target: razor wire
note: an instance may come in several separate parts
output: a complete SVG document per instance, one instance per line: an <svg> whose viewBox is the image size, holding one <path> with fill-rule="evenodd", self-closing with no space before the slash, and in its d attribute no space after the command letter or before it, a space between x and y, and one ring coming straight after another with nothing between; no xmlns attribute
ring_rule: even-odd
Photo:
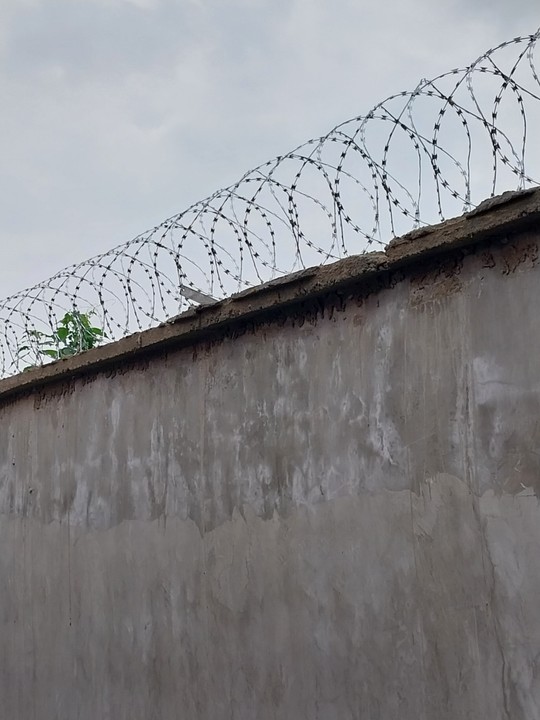
<svg viewBox="0 0 540 720"><path fill-rule="evenodd" d="M540 127L540 81L535 62L540 30L529 36L513 38L484 53L472 65L423 80L412 90L390 96L367 113L341 123L328 132L246 173L238 182L215 193L124 244L61 271L45 281L0 301L0 376L5 376L58 357L65 343L59 328L65 319L89 318L100 331L93 339L112 340L153 326L198 304L206 304L304 267L332 262L350 255L383 248L391 239L416 228L444 220L474 208L481 201L500 192L540 184L540 143L535 135Z"/></svg>

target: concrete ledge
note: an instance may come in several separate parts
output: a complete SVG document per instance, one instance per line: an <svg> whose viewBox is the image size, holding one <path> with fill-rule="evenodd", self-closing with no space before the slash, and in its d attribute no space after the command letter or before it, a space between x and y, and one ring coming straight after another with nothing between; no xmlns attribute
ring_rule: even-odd
<svg viewBox="0 0 540 720"><path fill-rule="evenodd" d="M232 296L224 300L191 309L154 328L134 334L103 346L0 381L0 400L32 391L45 385L95 373L169 348L189 345L255 318L265 319L279 311L298 305L305 301L351 287L357 287L391 272L413 267L426 258L446 255L454 251L511 236L515 236L533 227L540 227L540 187L517 192L510 192L484 202L473 211L462 216L437 225L419 229L391 241L384 252L376 252L353 256L329 265L315 267L282 277Z"/></svg>

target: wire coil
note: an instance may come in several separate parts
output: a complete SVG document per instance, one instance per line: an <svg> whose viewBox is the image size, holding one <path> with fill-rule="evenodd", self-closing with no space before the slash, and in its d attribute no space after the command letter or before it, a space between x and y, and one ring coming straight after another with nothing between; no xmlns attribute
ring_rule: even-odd
<svg viewBox="0 0 540 720"><path fill-rule="evenodd" d="M422 80L413 90L388 97L366 114L340 124L325 134L246 173L237 183L219 191L121 246L61 271L49 279L0 301L0 377L14 374L30 364L42 364L40 332L52 338L65 313L93 313L106 338L115 339L152 326L196 304L209 302L292 271L385 246L396 235L466 212L487 197L508 190L539 184L540 145L529 139L529 127L540 127L540 81L534 61L540 30L530 36L514 38L488 51L466 68L455 69L430 80Z"/></svg>

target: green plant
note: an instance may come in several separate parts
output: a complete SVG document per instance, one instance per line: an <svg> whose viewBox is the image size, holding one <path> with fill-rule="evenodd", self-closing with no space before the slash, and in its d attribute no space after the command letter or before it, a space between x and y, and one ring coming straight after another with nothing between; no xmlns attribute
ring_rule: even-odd
<svg viewBox="0 0 540 720"><path fill-rule="evenodd" d="M92 325L91 318L95 313L91 311L87 313L74 310L65 314L51 334L40 332L36 330L28 331L27 336L27 343L19 348L18 353L25 356L29 353L37 354L41 358L51 358L55 360L66 358L95 347L107 337L101 328Z"/></svg>

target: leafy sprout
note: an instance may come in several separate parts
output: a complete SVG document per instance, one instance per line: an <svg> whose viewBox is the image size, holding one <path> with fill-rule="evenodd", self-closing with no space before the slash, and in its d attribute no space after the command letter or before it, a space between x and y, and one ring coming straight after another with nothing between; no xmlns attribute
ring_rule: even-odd
<svg viewBox="0 0 540 720"><path fill-rule="evenodd" d="M19 356L26 356L30 353L37 354L41 362L48 358L55 360L66 358L98 346L107 337L102 329L92 324L91 318L95 313L91 311L87 313L74 310L65 314L53 332L49 334L34 330L28 331L26 344L21 346L18 351ZM32 369L36 365L32 365L24 369Z"/></svg>

